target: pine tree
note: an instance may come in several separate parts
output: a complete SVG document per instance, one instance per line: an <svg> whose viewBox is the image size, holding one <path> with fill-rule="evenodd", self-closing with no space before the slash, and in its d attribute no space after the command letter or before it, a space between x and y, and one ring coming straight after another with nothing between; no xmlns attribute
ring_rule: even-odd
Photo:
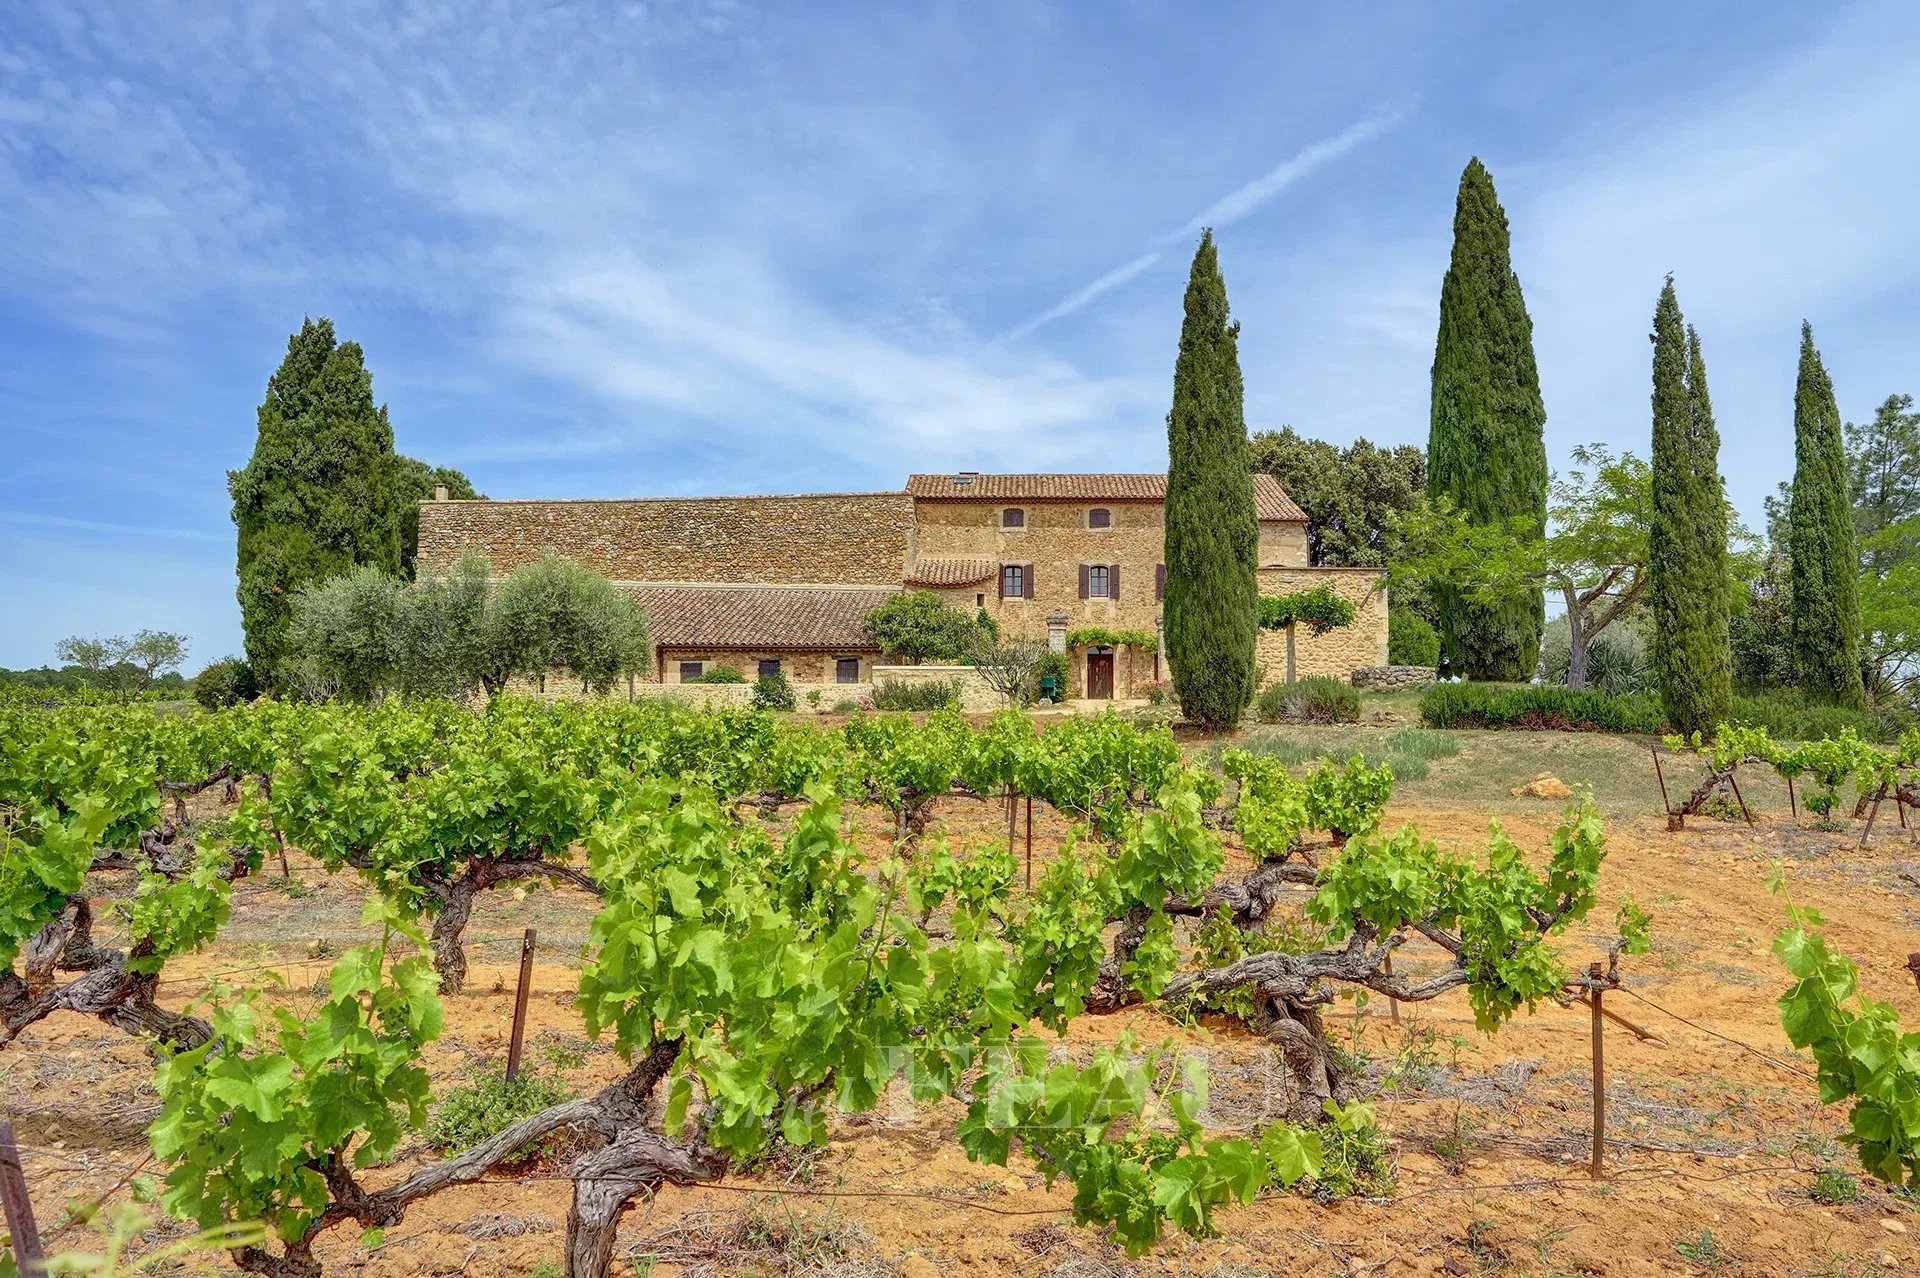
<svg viewBox="0 0 1920 1278"><path fill-rule="evenodd" d="M238 596L248 659L263 685L273 686L285 676L285 635L294 593L301 585L323 581L364 563L396 575L401 570L401 524L396 503L393 435L385 406L376 406L359 344L337 343L330 319L304 320L258 409L256 447L245 469L228 473L238 540Z"/></svg>
<svg viewBox="0 0 1920 1278"><path fill-rule="evenodd" d="M1434 499L1444 498L1476 525L1521 519L1527 529L1544 538L1549 474L1543 436L1545 419L1528 313L1511 261L1508 224L1487 170L1476 157L1464 170L1458 192L1451 263L1443 283L1432 383L1427 492ZM1477 679L1518 680L1532 675L1544 625L1544 599L1537 589L1518 590L1509 601L1473 602L1438 581L1433 594L1440 621L1443 665L1449 673Z"/></svg>
<svg viewBox="0 0 1920 1278"><path fill-rule="evenodd" d="M1237 345L1238 324L1229 320L1226 292L1211 231L1204 232L1192 263L1168 422L1169 466L1166 498L1164 626L1170 670L1186 717L1209 730L1234 726L1254 694L1254 655L1258 621L1257 528Z"/></svg>
<svg viewBox="0 0 1920 1278"><path fill-rule="evenodd" d="M1790 514L1789 543L1792 591L1791 627L1796 669L1802 686L1845 705L1864 706L1865 698L1859 655L1858 564L1842 429L1832 384L1812 340L1810 324L1803 324L1795 402L1796 462Z"/></svg>
<svg viewBox="0 0 1920 1278"><path fill-rule="evenodd" d="M1727 554L1728 526L1723 484L1718 468L1718 440L1697 331L1684 324L1670 275L1658 299L1654 316L1652 472L1653 510L1649 541L1649 586L1654 625L1652 652L1655 673L1669 723L1680 732L1710 731L1727 717L1731 704L1731 654L1728 635L1730 605Z"/></svg>

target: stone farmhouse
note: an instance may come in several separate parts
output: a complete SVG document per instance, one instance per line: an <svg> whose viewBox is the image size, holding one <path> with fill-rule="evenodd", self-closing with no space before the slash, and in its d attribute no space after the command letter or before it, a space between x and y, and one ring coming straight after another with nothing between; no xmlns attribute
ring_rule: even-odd
<svg viewBox="0 0 1920 1278"><path fill-rule="evenodd" d="M1006 634L1042 637L1070 655L1074 697L1122 698L1166 674L1157 649L1164 587L1164 474L912 474L903 491L780 496L547 500L430 500L421 503L418 570L432 576L472 550L486 555L497 578L551 549L594 568L636 597L651 617L655 657L650 679L661 684L685 683L722 664L748 676L778 671L800 688L869 684L883 655L862 629L863 616L894 592L926 589L956 608L986 610ZM1388 605L1375 570L1309 567L1305 515L1270 476L1255 475L1260 592L1274 596L1325 584L1357 605L1355 624L1322 636L1296 635L1296 673L1346 677L1353 668L1385 664ZM1264 682L1286 677L1286 636L1262 631L1259 656Z"/></svg>

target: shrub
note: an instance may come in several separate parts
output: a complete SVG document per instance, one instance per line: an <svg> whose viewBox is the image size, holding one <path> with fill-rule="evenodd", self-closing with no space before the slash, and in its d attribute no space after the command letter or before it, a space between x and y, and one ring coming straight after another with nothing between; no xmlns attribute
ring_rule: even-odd
<svg viewBox="0 0 1920 1278"><path fill-rule="evenodd" d="M1551 685L1507 685L1484 683L1442 683L1423 692L1419 705L1423 724L1430 728L1510 728L1655 734L1664 731L1664 719L1658 704L1646 695L1612 696L1594 690L1574 690Z"/></svg>
<svg viewBox="0 0 1920 1278"><path fill-rule="evenodd" d="M229 657L213 663L201 671L193 681L193 696L200 705L209 710L250 702L260 693L251 668L246 661L237 657Z"/></svg>
<svg viewBox="0 0 1920 1278"><path fill-rule="evenodd" d="M424 1132L429 1142L442 1153L466 1149L549 1107L572 1099L575 1095L555 1067L550 1073L527 1067L510 1083L503 1075L480 1067L468 1072L468 1082L451 1086L443 1093ZM508 1168L522 1167L559 1151L561 1137L549 1137L525 1147L501 1165Z"/></svg>
<svg viewBox="0 0 1920 1278"><path fill-rule="evenodd" d="M777 671L762 675L757 679L751 699L751 707L757 710L794 711L798 707L794 690L784 674Z"/></svg>
<svg viewBox="0 0 1920 1278"><path fill-rule="evenodd" d="M1140 684L1140 690L1150 704L1157 706L1165 705L1173 698L1172 681L1163 679Z"/></svg>
<svg viewBox="0 0 1920 1278"><path fill-rule="evenodd" d="M1438 666L1439 642L1438 634L1428 620L1412 609L1402 605L1393 605L1389 610L1388 662L1395 665Z"/></svg>
<svg viewBox="0 0 1920 1278"><path fill-rule="evenodd" d="M1783 689L1760 696L1736 695L1733 700L1732 719L1736 722L1764 728L1777 741L1811 741L1837 736L1848 727L1864 739L1888 742L1897 740L1903 730L1912 726L1912 716L1891 705L1872 712L1852 709L1815 699L1798 690Z"/></svg>
<svg viewBox="0 0 1920 1278"><path fill-rule="evenodd" d="M910 682L898 680L884 680L875 685L872 698L874 708L880 710L928 711L956 707L960 704L960 683L958 679L923 682Z"/></svg>
<svg viewBox="0 0 1920 1278"><path fill-rule="evenodd" d="M1071 680L1071 665L1066 654L1049 651L1041 657L1035 668L1036 683L1043 683L1050 678L1059 698L1064 699Z"/></svg>
<svg viewBox="0 0 1920 1278"><path fill-rule="evenodd" d="M862 709L861 703L853 699L842 699L833 703L832 710L837 713L854 713Z"/></svg>
<svg viewBox="0 0 1920 1278"><path fill-rule="evenodd" d="M1257 715L1261 722L1315 723L1324 724L1359 722L1361 698L1357 690L1329 676L1308 676L1291 682L1281 682L1271 685L1260 694L1257 704Z"/></svg>
<svg viewBox="0 0 1920 1278"><path fill-rule="evenodd" d="M743 684L747 682L745 675L737 668L722 665L713 667L688 682L700 684Z"/></svg>

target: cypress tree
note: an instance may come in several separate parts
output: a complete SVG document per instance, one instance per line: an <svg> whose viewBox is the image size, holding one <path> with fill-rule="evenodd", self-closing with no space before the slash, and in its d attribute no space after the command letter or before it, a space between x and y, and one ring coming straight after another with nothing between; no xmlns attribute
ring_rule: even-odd
<svg viewBox="0 0 1920 1278"><path fill-rule="evenodd" d="M271 379L258 411L256 447L245 469L228 473L237 530L238 596L248 659L262 684L272 686L284 677L286 631L294 592L303 585L333 578L360 564L397 575L401 569L401 523L396 501L393 435L385 406L376 406L359 344L337 342L330 319L304 320L301 330L289 338L287 355Z"/></svg>
<svg viewBox="0 0 1920 1278"><path fill-rule="evenodd" d="M1186 717L1210 730L1235 725L1255 691L1254 655L1258 621L1257 532L1250 457L1243 412L1243 386L1237 356L1238 323L1229 320L1227 296L1210 229L1203 234L1192 263L1168 422L1169 466L1165 507L1165 563L1164 627L1170 670Z"/></svg>
<svg viewBox="0 0 1920 1278"><path fill-rule="evenodd" d="M1810 324L1803 323L1795 406L1795 466L1788 537L1791 566L1791 635L1798 678L1804 687L1849 706L1865 706L1865 695L1859 659L1858 563L1841 422L1832 384L1812 340Z"/></svg>
<svg viewBox="0 0 1920 1278"><path fill-rule="evenodd" d="M1543 436L1545 416L1533 346L1531 323L1511 260L1508 223L1486 168L1474 157L1462 173L1457 200L1451 263L1443 283L1432 383L1427 492L1431 498L1445 498L1473 524L1521 520L1534 535L1544 538L1549 474ZM1441 581L1433 585L1446 672L1477 679L1519 680L1532 676L1544 626L1544 601L1539 589L1524 589L1503 600L1473 602Z"/></svg>
<svg viewBox="0 0 1920 1278"><path fill-rule="evenodd" d="M1670 275L1661 293L1654 314L1652 463L1653 509L1648 562L1650 602L1654 623L1652 659L1668 722L1680 732L1709 731L1727 718L1731 705L1726 505L1718 463L1718 440L1697 331L1684 324Z"/></svg>

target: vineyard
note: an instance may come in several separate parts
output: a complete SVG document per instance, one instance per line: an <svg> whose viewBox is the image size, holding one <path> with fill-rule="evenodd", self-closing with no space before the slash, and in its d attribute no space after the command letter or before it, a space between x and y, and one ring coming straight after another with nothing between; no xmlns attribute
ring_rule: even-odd
<svg viewBox="0 0 1920 1278"><path fill-rule="evenodd" d="M499 698L482 713L443 705L261 706L170 718L136 707L0 708L0 1070L91 1044L92 1065L44 1072L21 1116L138 1111L148 1146L92 1194L147 1197L249 1273L295 1276L403 1262L411 1230L526 1190L553 1213L539 1251L511 1231L459 1250L447 1269L517 1273L540 1257L577 1276L715 1263L745 1243L707 1238L729 1193L797 1228L793 1203L921 1198L905 1230L949 1217L927 1250L997 1214L1033 1263L983 1256L981 1270L1049 1267L1065 1254L1216 1263L1259 1214L1281 1210L1322 1244L1297 1257L1248 1253L1277 1272L1352 1272L1356 1206L1397 1201L1394 1115L1451 1091L1453 1138L1426 1140L1430 1187L1461 1205L1532 1188L1546 1238L1587 1153L1525 1129L1583 1113L1585 1010L1604 993L1633 1055L1609 1194L1660 1181L1770 1175L1765 1193L1795 1193L1834 1166L1849 1111L1859 1166L1896 1185L1914 1169L1920 1051L1899 1035L1894 986L1859 970L1821 932L1836 886L1788 867L1792 903L1767 895L1768 866L1822 831L1688 832L1736 872L1635 862L1626 876L1594 802L1436 838L1391 817L1393 772L1361 758L1294 769L1250 748L1225 748L1216 769L1188 756L1170 732L1103 718L861 716L828 728L759 713L612 702L541 704ZM532 1026L593 1081L436 1151L420 1137L448 1123L444 1088L476 1052L465 1023L505 991L500 932L536 910L572 952L549 949ZM1789 749L1731 728L1710 743L1670 741L1669 763L1697 762L1704 796L1667 802L1697 817L1742 764L1805 780L1818 816L1889 802L1905 824L1920 739L1890 751L1842 740ZM1747 911L1741 946L1759 949L1728 998L1770 1018L1698 1039L1667 993L1637 1007L1641 967L1695 995L1714 962L1686 958L1722 913ZM1453 1237L1403 1235L1407 1272L1555 1272L1550 1256L1461 1219ZM1720 1119L1746 1143L1659 1131L1652 1080L1740 1079L1765 1078ZM1508 1056L1474 1084L1461 1053L1500 1058L1513 1039L1571 1072L1569 1103L1528 1095ZM897 1168L850 1181L871 1133L901 1134L931 1182ZM308 943L299 963L242 961L267 916L286 916ZM108 1228L89 1197L46 1229L79 1237ZM1797 1144L1743 1128L1786 1107ZM99 1060L113 1060L118 1097L86 1092ZM1053 1218L1080 1226L1078 1244L1032 1233Z"/></svg>

